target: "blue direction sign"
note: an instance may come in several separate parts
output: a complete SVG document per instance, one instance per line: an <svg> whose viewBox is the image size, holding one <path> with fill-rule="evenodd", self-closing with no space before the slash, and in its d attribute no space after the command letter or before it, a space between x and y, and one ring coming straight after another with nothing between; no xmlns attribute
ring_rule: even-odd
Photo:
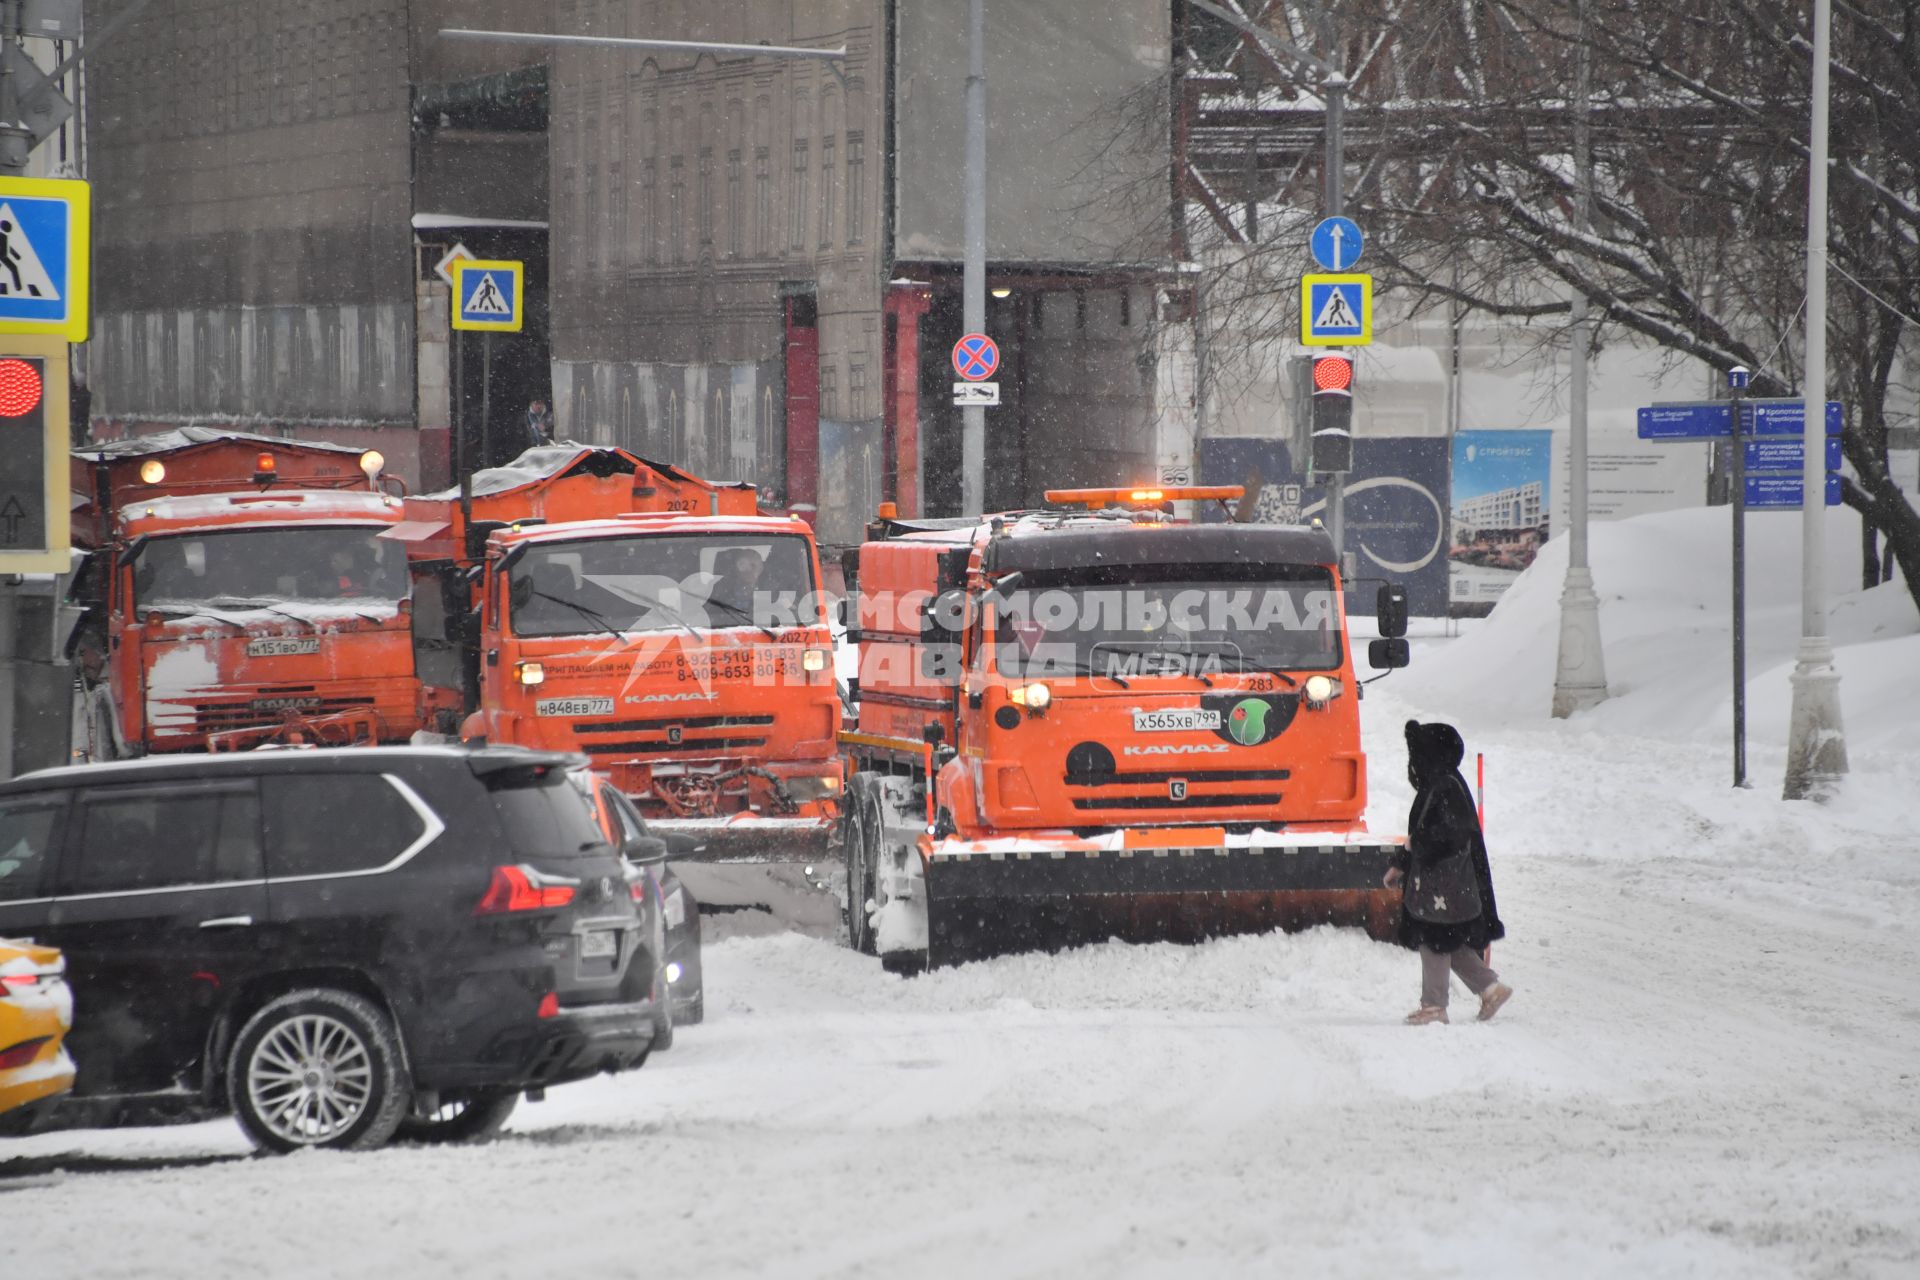
<svg viewBox="0 0 1920 1280"><path fill-rule="evenodd" d="M1793 509L1802 507L1804 489L1802 480L1799 476L1777 475L1746 476L1745 483L1745 503L1750 508L1777 509ZM1841 485L1839 476L1827 475L1825 486L1825 506L1841 505Z"/></svg>
<svg viewBox="0 0 1920 1280"><path fill-rule="evenodd" d="M1802 473L1804 465L1804 445L1801 439L1794 437L1762 437L1744 441L1744 466L1749 473L1772 472ZM1834 435L1825 438L1825 471L1838 472L1842 464L1841 441Z"/></svg>
<svg viewBox="0 0 1920 1280"><path fill-rule="evenodd" d="M1717 439L1729 436L1729 401L1701 401L1640 407L1637 411L1639 439ZM1743 427L1747 433L1762 436L1798 436L1804 433L1804 401L1755 400L1742 402ZM1839 435L1843 414L1840 401L1827 401L1826 435Z"/></svg>
<svg viewBox="0 0 1920 1280"><path fill-rule="evenodd" d="M0 178L0 333L19 334L36 333L57 335L71 342L84 342L88 335L90 187L83 180Z"/></svg>
<svg viewBox="0 0 1920 1280"><path fill-rule="evenodd" d="M1315 227L1310 237L1310 247L1313 258L1320 267L1329 272L1344 272L1356 265L1364 250L1364 236L1356 221L1342 216L1333 216L1322 219Z"/></svg>

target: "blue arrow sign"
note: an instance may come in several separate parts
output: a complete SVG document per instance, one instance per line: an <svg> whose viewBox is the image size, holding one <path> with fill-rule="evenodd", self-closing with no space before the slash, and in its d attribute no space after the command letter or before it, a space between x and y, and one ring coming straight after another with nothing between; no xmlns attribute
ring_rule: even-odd
<svg viewBox="0 0 1920 1280"><path fill-rule="evenodd" d="M1364 248L1364 235L1356 222L1346 217L1333 216L1322 219L1315 227L1310 237L1310 248L1315 261L1327 272L1345 272L1359 261Z"/></svg>
<svg viewBox="0 0 1920 1280"><path fill-rule="evenodd" d="M1764 437L1744 441L1744 466L1749 473L1770 472L1787 472L1798 475L1802 473L1804 466L1804 442L1796 437ZM1842 464L1841 443L1837 436L1828 436L1825 440L1825 471L1838 472Z"/></svg>
<svg viewBox="0 0 1920 1280"><path fill-rule="evenodd" d="M1778 509L1793 509L1801 507L1804 493L1802 478L1795 476L1774 476L1763 475L1745 477L1745 502L1749 508ZM1841 484L1838 476L1828 474L1826 478L1825 497L1827 506L1836 506L1841 504Z"/></svg>
<svg viewBox="0 0 1920 1280"><path fill-rule="evenodd" d="M1730 401L1706 401L1642 407L1637 410L1638 437L1642 439L1715 439L1728 437ZM1743 426L1747 434L1764 436L1798 436L1804 433L1804 401L1759 400L1742 402ZM1839 435L1844 411L1839 401L1827 401L1826 435Z"/></svg>

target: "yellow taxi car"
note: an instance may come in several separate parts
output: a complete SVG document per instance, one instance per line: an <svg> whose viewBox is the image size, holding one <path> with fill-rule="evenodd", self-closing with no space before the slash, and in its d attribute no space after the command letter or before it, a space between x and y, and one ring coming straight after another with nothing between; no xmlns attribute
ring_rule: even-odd
<svg viewBox="0 0 1920 1280"><path fill-rule="evenodd" d="M65 978L65 961L59 949L0 938L0 1133L18 1133L29 1129L75 1081L75 1066L63 1043L72 1022L73 1000Z"/></svg>

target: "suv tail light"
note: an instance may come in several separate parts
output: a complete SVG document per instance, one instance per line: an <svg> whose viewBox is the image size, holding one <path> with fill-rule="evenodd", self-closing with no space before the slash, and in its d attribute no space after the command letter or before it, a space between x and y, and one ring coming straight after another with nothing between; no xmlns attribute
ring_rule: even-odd
<svg viewBox="0 0 1920 1280"><path fill-rule="evenodd" d="M21 1042L0 1052L0 1070L9 1070L25 1066L33 1060L51 1037L40 1037Z"/></svg>
<svg viewBox="0 0 1920 1280"><path fill-rule="evenodd" d="M476 916L558 908L573 902L577 880L546 875L526 864L496 867L486 892L473 911Z"/></svg>

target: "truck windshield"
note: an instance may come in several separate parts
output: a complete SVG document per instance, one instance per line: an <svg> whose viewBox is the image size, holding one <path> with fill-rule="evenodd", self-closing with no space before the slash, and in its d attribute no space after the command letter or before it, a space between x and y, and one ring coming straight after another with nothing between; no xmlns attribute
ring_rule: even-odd
<svg viewBox="0 0 1920 1280"><path fill-rule="evenodd" d="M568 635L612 631L759 629L819 625L820 617L809 541L796 535L702 534L656 534L531 545L512 567L510 581L513 633L523 636Z"/></svg>
<svg viewBox="0 0 1920 1280"><path fill-rule="evenodd" d="M1016 591L990 607L991 659L999 673L1017 678L1090 674L1122 677L1192 674L1214 675L1248 670L1319 671L1338 669L1342 661L1341 618L1330 572L1316 566L1196 566L1144 579L1139 568L1121 566L1092 575L1039 582L1030 574Z"/></svg>
<svg viewBox="0 0 1920 1280"><path fill-rule="evenodd" d="M152 536L134 563L134 599L141 609L171 606L208 606L236 609L266 606L283 601L396 603L410 594L404 549L377 536L386 526L308 526Z"/></svg>

